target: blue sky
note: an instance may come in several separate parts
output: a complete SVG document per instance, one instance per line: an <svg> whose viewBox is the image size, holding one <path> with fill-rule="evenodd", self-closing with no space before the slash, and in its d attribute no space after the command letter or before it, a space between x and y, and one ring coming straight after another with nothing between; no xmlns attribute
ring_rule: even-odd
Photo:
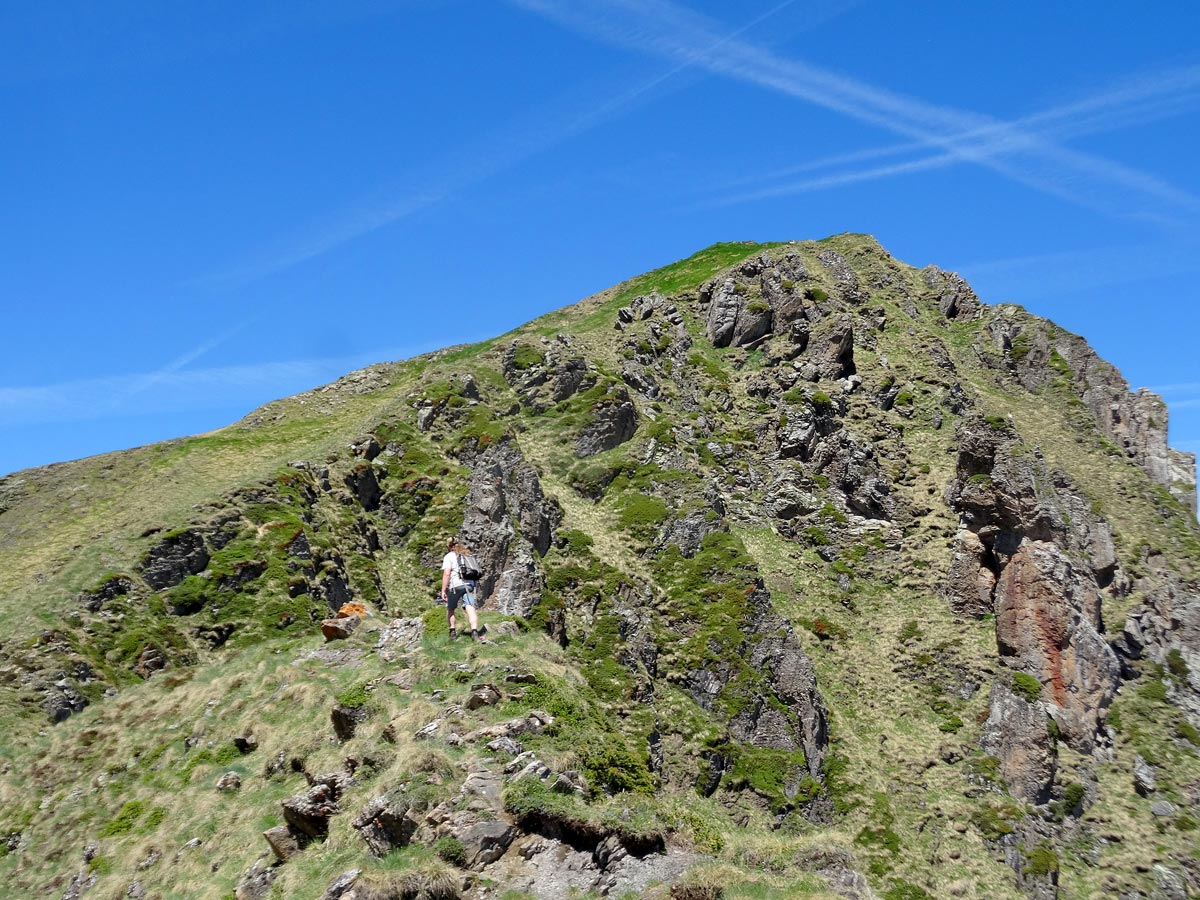
<svg viewBox="0 0 1200 900"><path fill-rule="evenodd" d="M0 283L6 338L0 362L0 473L211 429L238 419L258 404L332 380L355 367L498 334L542 313L720 240L816 238L843 231L871 232L900 260L960 270L988 302L1018 302L1087 338L1133 382L1163 392L1171 406L1173 445L1200 451L1200 366L1195 355L1200 274L1200 46L1200 7L1163 3L1135 15L1113 3L893 3L848 0L724 3L659 0L429 0L323 3L64 3L6 4L0 12L0 242Z"/></svg>

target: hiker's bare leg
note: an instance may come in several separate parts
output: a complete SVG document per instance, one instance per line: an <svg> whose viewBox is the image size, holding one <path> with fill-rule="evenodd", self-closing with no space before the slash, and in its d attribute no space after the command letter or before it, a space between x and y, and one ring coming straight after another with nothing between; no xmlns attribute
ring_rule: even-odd
<svg viewBox="0 0 1200 900"><path fill-rule="evenodd" d="M453 631L456 627L456 618L454 610L448 610L448 628Z"/></svg>
<svg viewBox="0 0 1200 900"><path fill-rule="evenodd" d="M472 606L466 606L466 612L470 626L473 631L478 629L478 623L476 609Z"/></svg>

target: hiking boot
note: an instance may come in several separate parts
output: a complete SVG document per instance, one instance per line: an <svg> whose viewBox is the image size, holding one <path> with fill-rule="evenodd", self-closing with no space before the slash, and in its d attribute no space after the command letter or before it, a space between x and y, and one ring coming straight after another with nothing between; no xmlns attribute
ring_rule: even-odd
<svg viewBox="0 0 1200 900"><path fill-rule="evenodd" d="M480 637L480 632L476 629L471 629L471 638L475 641L479 641Z"/></svg>
<svg viewBox="0 0 1200 900"><path fill-rule="evenodd" d="M458 635L457 630L452 627L449 631L449 639L453 640L457 639Z"/></svg>

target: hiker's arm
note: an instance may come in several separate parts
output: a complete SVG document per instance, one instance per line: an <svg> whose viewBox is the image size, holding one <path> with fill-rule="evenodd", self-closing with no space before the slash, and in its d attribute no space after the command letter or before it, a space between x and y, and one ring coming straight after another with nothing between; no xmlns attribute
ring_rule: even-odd
<svg viewBox="0 0 1200 900"><path fill-rule="evenodd" d="M444 568L442 581L441 594L444 599L447 594L449 580L450 578L450 570Z"/></svg>

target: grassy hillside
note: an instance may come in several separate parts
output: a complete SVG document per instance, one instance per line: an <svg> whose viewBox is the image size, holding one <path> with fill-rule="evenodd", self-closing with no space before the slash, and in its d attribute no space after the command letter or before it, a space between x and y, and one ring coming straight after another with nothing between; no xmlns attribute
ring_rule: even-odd
<svg viewBox="0 0 1200 900"><path fill-rule="evenodd" d="M0 888L6 896L320 898L340 873L359 868L362 896L530 897L600 889L535 880L536 840L585 857L614 840L645 870L596 859L624 897L1093 897L1195 884L1200 708L1192 685L1200 647L1186 626L1200 559L1200 533L1190 512L1089 408L1099 368L1063 331L1014 307L985 308L947 274L902 265L864 234L811 242L718 244L488 341L365 369L323 388L266 405L232 426L199 436L15 474L0 481L0 721L10 739L0 746ZM1116 575L1082 582L1094 594L1103 640L1115 644L1126 620L1173 598L1177 628L1136 658L1120 647L1121 677L1094 749L1059 734L1045 682L998 650L1000 608L966 615L946 598L965 518L947 487L991 489L993 476L966 474L963 447L989 422L1032 473L1032 500L1054 520L1053 538L1037 532L1027 509L1018 536L1060 549L1079 573L1101 568L1097 538L1111 531ZM450 642L434 595L446 536L473 527L502 543L517 611L484 607L486 643ZM1056 766L1045 802L1022 801L998 758L980 748L997 684L1030 694ZM253 887L274 858L261 832L285 825L281 804L334 771L353 776L325 833ZM380 857L370 854L353 819L370 798L398 793L422 820L415 837ZM519 740L551 774L546 780L499 775L509 757L468 735L539 711L554 720ZM468 859L453 816L486 811L520 835L495 862ZM365 602L372 615L348 640L325 643L319 623L346 600ZM498 800L467 789L481 771L504 782ZM1134 790L1138 757L1158 773L1154 791ZM332 729L333 708L362 721L347 739ZM487 490L499 490L505 514L483 523ZM383 630L393 619L407 619L408 647ZM564 772L582 777L582 791L548 787ZM496 699L468 709L482 685L495 685ZM723 346L721 310L728 309L733 339Z"/></svg>

